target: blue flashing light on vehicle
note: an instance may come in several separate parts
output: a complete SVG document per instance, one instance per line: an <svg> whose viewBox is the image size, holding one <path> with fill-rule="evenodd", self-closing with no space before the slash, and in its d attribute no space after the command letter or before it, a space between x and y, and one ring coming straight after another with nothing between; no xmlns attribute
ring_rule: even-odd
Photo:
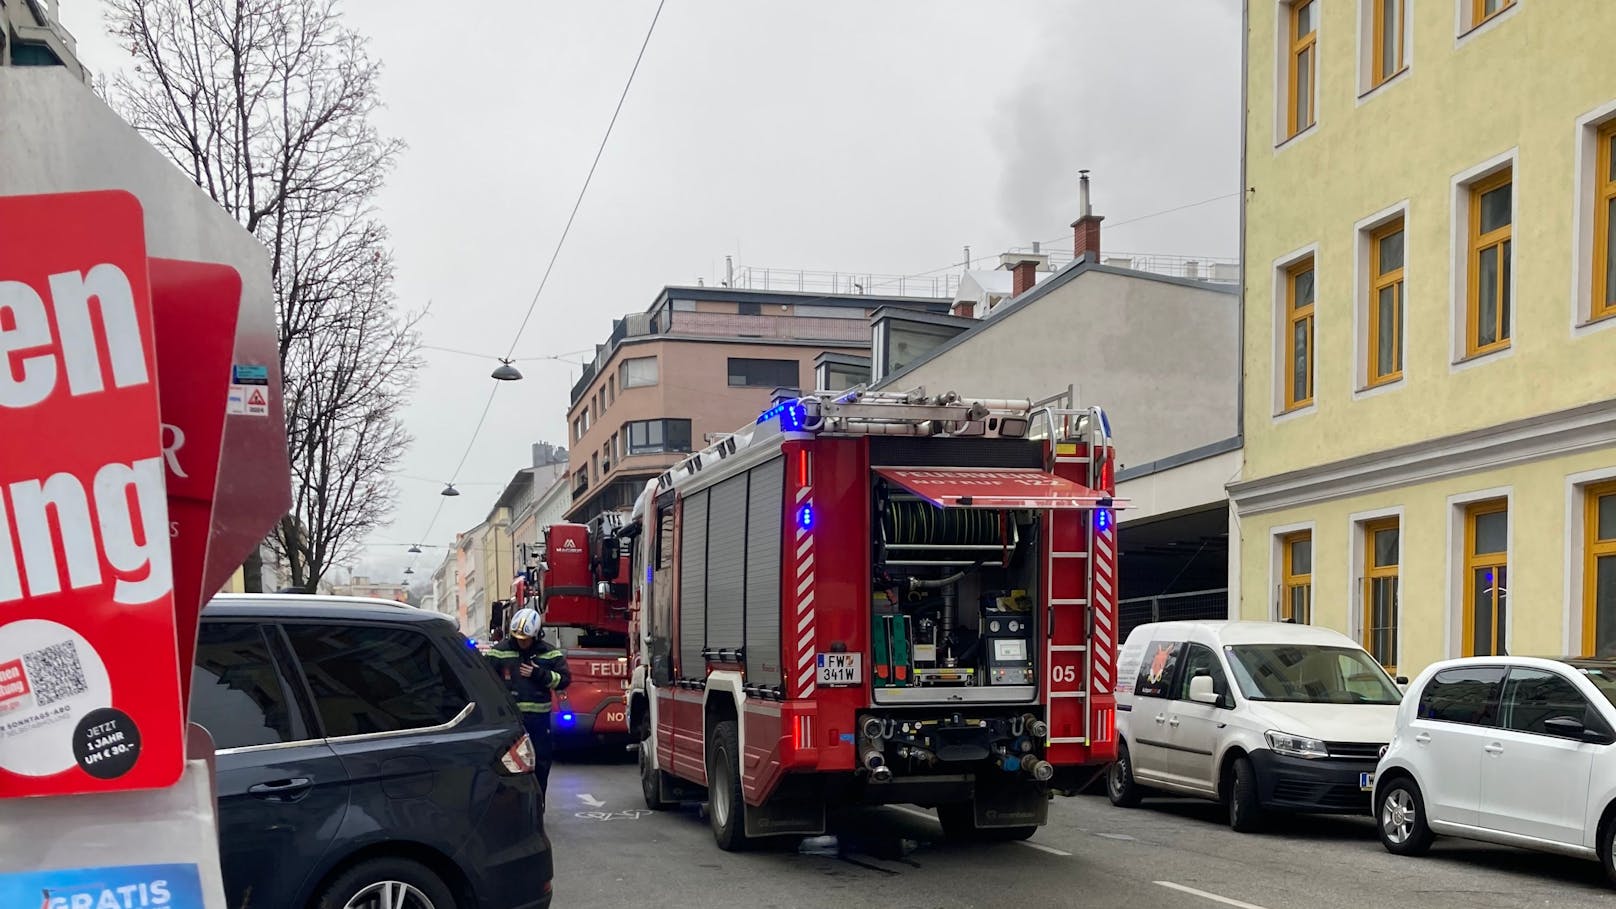
<svg viewBox="0 0 1616 909"><path fill-rule="evenodd" d="M813 509L811 503L806 503L799 508L797 516L798 526L805 530L811 530L815 520Z"/></svg>
<svg viewBox="0 0 1616 909"><path fill-rule="evenodd" d="M802 432L807 419L806 411L800 402L792 400L780 403L763 412L756 422L762 424L778 418L780 422L780 431L785 432Z"/></svg>
<svg viewBox="0 0 1616 909"><path fill-rule="evenodd" d="M1103 533L1107 531L1111 528L1113 519L1109 508L1096 508L1094 516L1095 528L1096 532Z"/></svg>

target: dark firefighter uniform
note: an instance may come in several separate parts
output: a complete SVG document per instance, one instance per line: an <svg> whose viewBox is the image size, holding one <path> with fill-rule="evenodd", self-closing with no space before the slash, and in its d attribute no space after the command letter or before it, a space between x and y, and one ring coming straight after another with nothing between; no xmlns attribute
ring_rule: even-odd
<svg viewBox="0 0 1616 909"><path fill-rule="evenodd" d="M553 754L551 714L555 691L567 688L572 678L564 653L542 637L523 639L508 635L484 653L515 699L523 718L523 723L535 751L536 772L542 786L547 790L547 782ZM531 675L524 676L520 670L524 664L533 666Z"/></svg>

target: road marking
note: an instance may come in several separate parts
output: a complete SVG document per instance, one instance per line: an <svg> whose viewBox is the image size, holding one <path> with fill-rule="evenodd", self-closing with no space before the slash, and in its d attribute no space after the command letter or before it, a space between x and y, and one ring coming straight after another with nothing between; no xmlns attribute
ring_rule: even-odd
<svg viewBox="0 0 1616 909"><path fill-rule="evenodd" d="M586 793L580 793L577 797L590 807L597 808L603 807L606 803L596 799L592 794Z"/></svg>
<svg viewBox="0 0 1616 909"><path fill-rule="evenodd" d="M1038 843L1025 840L1016 841L1019 845L1054 855L1066 857L1071 857L1072 853Z"/></svg>
<svg viewBox="0 0 1616 909"><path fill-rule="evenodd" d="M1265 909L1263 907L1250 903L1237 900L1167 881L1154 881L1156 885L1166 888L1239 909Z"/></svg>

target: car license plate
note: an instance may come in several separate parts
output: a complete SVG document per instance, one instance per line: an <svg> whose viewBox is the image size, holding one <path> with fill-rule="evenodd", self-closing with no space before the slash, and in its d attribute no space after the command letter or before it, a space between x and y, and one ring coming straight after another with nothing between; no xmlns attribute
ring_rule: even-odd
<svg viewBox="0 0 1616 909"><path fill-rule="evenodd" d="M856 653L826 653L822 652L817 655L818 659L818 685L830 687L856 685L862 682L861 655Z"/></svg>
<svg viewBox="0 0 1616 909"><path fill-rule="evenodd" d="M1360 790L1365 791L1372 791L1375 777L1375 773L1371 772L1364 772L1359 775Z"/></svg>

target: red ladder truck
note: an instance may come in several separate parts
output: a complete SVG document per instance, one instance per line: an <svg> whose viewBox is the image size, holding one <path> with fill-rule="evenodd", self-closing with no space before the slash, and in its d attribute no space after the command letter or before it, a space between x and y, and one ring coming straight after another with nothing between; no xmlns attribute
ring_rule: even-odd
<svg viewBox="0 0 1616 909"><path fill-rule="evenodd" d="M560 523L541 527L532 606L542 611L546 638L566 653L573 682L559 694L552 712L556 748L562 751L629 744L625 698L630 672L628 658L628 600L630 592L626 553L620 555L615 534L622 525L623 514L608 511L586 524Z"/></svg>
<svg viewBox="0 0 1616 909"><path fill-rule="evenodd" d="M908 803L935 808L950 839L1022 839L1046 822L1051 778L1109 764L1115 757L1116 561L1114 450L1103 411L1038 408L1029 401L857 390L801 396L783 389L755 424L723 438L647 484L618 535L632 555L630 730L636 740L645 801L653 810L704 798L719 847L739 850L756 836L823 834L827 805Z"/></svg>

